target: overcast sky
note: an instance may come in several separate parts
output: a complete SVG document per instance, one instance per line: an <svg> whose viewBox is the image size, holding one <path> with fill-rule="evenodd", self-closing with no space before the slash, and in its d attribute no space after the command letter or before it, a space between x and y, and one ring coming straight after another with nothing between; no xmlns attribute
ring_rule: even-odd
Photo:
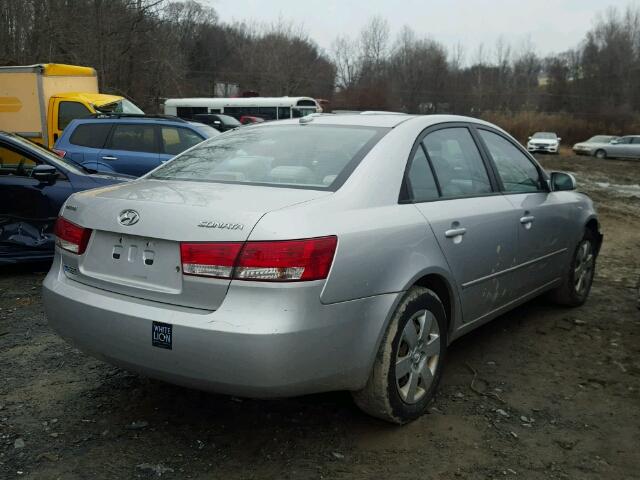
<svg viewBox="0 0 640 480"><path fill-rule="evenodd" d="M357 33L370 16L381 15L390 23L392 37L403 25L408 25L421 35L427 35L450 48L458 43L464 47L466 60L470 61L477 52L479 44L483 43L486 52L494 49L497 40L500 36L517 50L529 42L539 55L564 51L577 45L583 38L586 31L592 26L594 18L611 6L623 8L630 4L640 5L640 0L287 0L200 0L215 8L223 22L242 21L273 22L281 18L302 24L309 35L322 47L328 50L335 36Z"/></svg>

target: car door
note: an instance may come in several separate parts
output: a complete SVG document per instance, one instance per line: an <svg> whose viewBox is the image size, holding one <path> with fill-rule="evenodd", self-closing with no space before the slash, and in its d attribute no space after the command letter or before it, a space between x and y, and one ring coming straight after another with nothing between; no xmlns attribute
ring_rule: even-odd
<svg viewBox="0 0 640 480"><path fill-rule="evenodd" d="M159 142L157 136L156 126L151 123L115 122L105 147L100 151L97 171L113 171L136 176L140 176L155 168L160 164L159 153Z"/></svg>
<svg viewBox="0 0 640 480"><path fill-rule="evenodd" d="M607 155L611 157L626 158L632 156L632 152L633 148L632 144L631 144L633 137L629 136L625 136L618 139L613 143L606 148Z"/></svg>
<svg viewBox="0 0 640 480"><path fill-rule="evenodd" d="M69 159L88 168L98 170L101 151L103 150L112 127L112 123L102 120L85 123L74 123L69 126L70 132L64 132L62 136L55 146L56 150L60 152L64 152L64 158Z"/></svg>
<svg viewBox="0 0 640 480"><path fill-rule="evenodd" d="M78 101L63 100L56 96L50 98L50 111L53 111L53 118L55 119L53 123L50 141L49 145L54 145L70 122L75 119L89 116L93 113L82 103Z"/></svg>
<svg viewBox="0 0 640 480"><path fill-rule="evenodd" d="M191 130L186 128L168 125L167 126L159 125L161 142L160 161L164 162L172 158L176 155L195 145L203 141L204 137L197 133Z"/></svg>
<svg viewBox="0 0 640 480"><path fill-rule="evenodd" d="M516 292L510 271L516 255L517 241L517 220L514 206L497 192L495 180L480 152L468 126L464 124L457 124L428 131L414 149L412 162L408 171L408 182L416 196L415 205L427 220L448 263L457 284L463 311L463 322L467 324L487 317L514 299ZM429 176L433 176L436 192L430 183Z"/></svg>
<svg viewBox="0 0 640 480"><path fill-rule="evenodd" d="M63 203L72 192L72 185L61 171L58 178L50 182L43 182L31 177L34 167L47 163L37 156L7 142L0 141L0 244L3 250L19 251L32 250L53 250L53 225Z"/></svg>
<svg viewBox="0 0 640 480"><path fill-rule="evenodd" d="M572 223L570 218L571 208L562 192L550 192L541 168L509 138L500 132L483 127L478 127L477 131L494 165L500 185L505 197L515 208L517 212L518 247L515 256L516 262L514 273L520 295L525 295L548 286L560 277L568 259L568 236L565 228Z"/></svg>
<svg viewBox="0 0 640 480"><path fill-rule="evenodd" d="M635 136L632 138L630 156L632 158L640 158L640 136Z"/></svg>

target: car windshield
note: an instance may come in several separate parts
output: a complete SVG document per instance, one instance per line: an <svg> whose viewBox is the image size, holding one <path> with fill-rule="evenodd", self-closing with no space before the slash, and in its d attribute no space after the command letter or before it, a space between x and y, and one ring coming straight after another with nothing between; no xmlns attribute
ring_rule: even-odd
<svg viewBox="0 0 640 480"><path fill-rule="evenodd" d="M234 130L206 141L180 155L151 173L148 177L156 179L198 181L279 186L327 190L334 190L340 186L363 157L389 129L383 128L344 126L291 124L250 127Z"/></svg>
<svg viewBox="0 0 640 480"><path fill-rule="evenodd" d="M23 138L16 135L14 135L10 138L16 143L27 149L35 150L46 158L52 165L61 167L76 174L83 175L87 174L77 164L69 160L63 158L53 153L49 150L40 145Z"/></svg>
<svg viewBox="0 0 640 480"><path fill-rule="evenodd" d="M613 139L618 137L612 136L599 135L597 136L592 137L585 143L607 143L611 141Z"/></svg>
<svg viewBox="0 0 640 480"><path fill-rule="evenodd" d="M113 113L136 114L143 114L145 113L132 102L126 99L122 99L122 100L97 107L95 107L98 112L105 113Z"/></svg>
<svg viewBox="0 0 640 480"><path fill-rule="evenodd" d="M558 137L555 133L545 132L537 132L533 134L532 138L539 139L549 139L554 140Z"/></svg>

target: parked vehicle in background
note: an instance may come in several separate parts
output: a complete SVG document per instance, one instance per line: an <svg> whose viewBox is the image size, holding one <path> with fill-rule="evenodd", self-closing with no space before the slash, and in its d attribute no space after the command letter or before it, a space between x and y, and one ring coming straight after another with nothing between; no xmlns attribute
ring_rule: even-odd
<svg viewBox="0 0 640 480"><path fill-rule="evenodd" d="M546 153L552 153L557 154L559 150L561 138L556 135L558 134L551 132L537 132L528 138L527 149L528 151L533 153L537 152Z"/></svg>
<svg viewBox="0 0 640 480"><path fill-rule="evenodd" d="M252 116L246 115L244 115L240 117L240 124L245 125L257 123L261 123L265 121L263 118L259 117Z"/></svg>
<svg viewBox="0 0 640 480"><path fill-rule="evenodd" d="M218 114L196 114L192 116L192 120L208 125L217 130L221 132L228 131L241 126L241 122L240 122L235 118L228 115Z"/></svg>
<svg viewBox="0 0 640 480"><path fill-rule="evenodd" d="M599 159L614 158L640 158L640 135L630 135L612 139L608 144L599 145L594 151L594 156Z"/></svg>
<svg viewBox="0 0 640 480"><path fill-rule="evenodd" d="M73 120L55 145L54 151L62 157L93 170L104 172L117 172L139 177L176 155L206 139L221 133L206 124L186 121L175 117L146 115L128 115L114 114Z"/></svg>
<svg viewBox="0 0 640 480"><path fill-rule="evenodd" d="M52 258L54 251L53 226L63 204L70 195L75 192L126 181L131 177L119 175L105 175L95 174L55 155L42 147L14 134L0 132L0 264L47 260Z"/></svg>
<svg viewBox="0 0 640 480"><path fill-rule="evenodd" d="M239 120L244 116L258 117L267 120L298 118L314 113L322 112L322 109L315 99L308 97L249 97L247 98L194 98L166 99L164 106L164 113L168 115L174 115L187 120L194 119L194 115L201 114L224 114L232 116Z"/></svg>
<svg viewBox="0 0 640 480"><path fill-rule="evenodd" d="M580 155L594 155L598 148L609 145L610 141L620 138L616 136L604 135L596 135L585 141L584 142L576 143L572 148L575 154Z"/></svg>
<svg viewBox="0 0 640 480"><path fill-rule="evenodd" d="M390 422L405 423L423 414L437 387L450 341L524 302L551 289L559 302L573 307L586 302L602 238L592 200L575 190L575 179L567 173L545 171L512 137L490 123L465 117L361 114L357 115L322 115L257 125L228 132L192 148L134 183L71 196L59 220L60 237L56 260L44 282L43 299L49 322L60 334L88 352L117 365L175 383L236 395L264 397L298 395L331 390L350 390L362 410Z"/></svg>
<svg viewBox="0 0 640 480"><path fill-rule="evenodd" d="M132 113L139 114L143 113L136 105L122 96L99 93L97 73L94 68L60 64L39 64L27 66L0 67L0 130L16 133L35 142L52 147L71 120L100 112Z"/></svg>

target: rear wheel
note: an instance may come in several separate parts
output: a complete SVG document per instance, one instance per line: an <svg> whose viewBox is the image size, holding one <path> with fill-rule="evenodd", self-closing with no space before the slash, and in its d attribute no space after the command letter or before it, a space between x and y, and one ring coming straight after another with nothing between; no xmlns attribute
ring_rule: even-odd
<svg viewBox="0 0 640 480"><path fill-rule="evenodd" d="M437 295L431 290L421 287L413 287L408 292L396 309L380 347L369 379L364 389L353 393L353 397L357 405L368 414L393 423L402 424L414 420L424 413L435 392L440 379L447 345L447 334L444 307Z"/></svg>
<svg viewBox="0 0 640 480"><path fill-rule="evenodd" d="M602 160L607 158L606 150L600 149L595 152L595 157Z"/></svg>
<svg viewBox="0 0 640 480"><path fill-rule="evenodd" d="M574 307L584 304L589 294L595 272L595 268L597 253L597 245L595 236L591 230L587 229L582 239L578 244L574 252L570 267L566 274L562 284L552 292L556 302L565 305Z"/></svg>

